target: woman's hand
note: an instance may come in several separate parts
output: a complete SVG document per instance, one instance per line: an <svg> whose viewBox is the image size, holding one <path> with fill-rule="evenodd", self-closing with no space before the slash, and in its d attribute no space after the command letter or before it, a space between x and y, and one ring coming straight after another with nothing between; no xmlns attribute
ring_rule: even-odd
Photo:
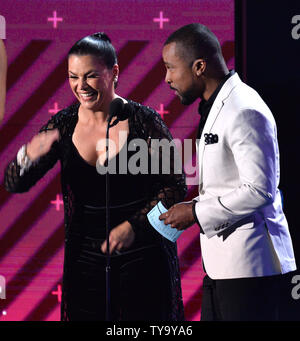
<svg viewBox="0 0 300 341"><path fill-rule="evenodd" d="M47 130L49 131L42 132L33 137L31 141L27 144L27 155L31 161L34 161L40 157L46 154L50 150L53 143L59 139L59 133L58 129L54 129L52 130Z"/></svg>
<svg viewBox="0 0 300 341"><path fill-rule="evenodd" d="M109 250L111 255L115 250L119 251L123 249L129 248L132 244L135 238L135 234L130 223L127 221L125 221L111 230L109 238ZM101 251L104 253L108 252L107 251L107 243L108 242L104 241L101 247Z"/></svg>

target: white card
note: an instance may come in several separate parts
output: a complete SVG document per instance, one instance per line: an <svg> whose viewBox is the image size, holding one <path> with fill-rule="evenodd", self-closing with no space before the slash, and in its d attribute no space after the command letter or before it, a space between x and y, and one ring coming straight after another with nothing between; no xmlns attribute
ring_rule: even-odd
<svg viewBox="0 0 300 341"><path fill-rule="evenodd" d="M159 220L159 216L164 213L168 211L160 201L147 215L148 219L150 223L159 233L172 242L176 242L176 241L179 237L183 231L180 231L175 228L172 228L170 224L166 225L165 225L163 220Z"/></svg>

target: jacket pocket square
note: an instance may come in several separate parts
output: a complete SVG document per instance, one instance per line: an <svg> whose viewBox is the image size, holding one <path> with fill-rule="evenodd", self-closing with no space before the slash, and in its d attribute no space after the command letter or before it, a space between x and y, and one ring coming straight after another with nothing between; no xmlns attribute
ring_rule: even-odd
<svg viewBox="0 0 300 341"><path fill-rule="evenodd" d="M213 144L218 143L219 139L217 134L213 134L211 133L207 134L207 133L205 134L204 135L205 142L206 146L208 144Z"/></svg>

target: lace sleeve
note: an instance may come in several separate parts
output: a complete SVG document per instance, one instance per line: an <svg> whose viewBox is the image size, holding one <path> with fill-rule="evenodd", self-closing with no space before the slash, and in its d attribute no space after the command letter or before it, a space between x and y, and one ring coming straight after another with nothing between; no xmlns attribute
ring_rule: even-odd
<svg viewBox="0 0 300 341"><path fill-rule="evenodd" d="M139 230L144 230L149 224L147 217L147 213L160 201L168 208L184 199L187 189L185 182L185 177L180 157L174 143L170 131L157 113L153 111L149 118L141 123L145 132L147 132L147 140L149 155L153 167L153 162L159 163L159 169L158 174L153 174L149 175L151 184L149 193L147 195L148 199L146 205L132 216L128 220L131 224L135 232L139 232ZM169 148L171 144L173 147Z"/></svg>
<svg viewBox="0 0 300 341"><path fill-rule="evenodd" d="M17 156L10 162L6 168L4 178L4 184L7 191L14 193L20 193L28 191L37 181L43 177L46 172L54 166L58 159L58 142L54 142L49 152L31 165L29 169L25 171L21 176L20 173L20 167L17 161ZM40 132L54 129L57 127L55 123L55 119L53 116L40 130Z"/></svg>

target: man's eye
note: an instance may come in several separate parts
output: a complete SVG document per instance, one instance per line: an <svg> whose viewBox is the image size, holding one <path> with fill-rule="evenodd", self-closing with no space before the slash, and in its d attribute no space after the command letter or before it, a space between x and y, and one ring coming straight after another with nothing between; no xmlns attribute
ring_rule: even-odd
<svg viewBox="0 0 300 341"><path fill-rule="evenodd" d="M74 79L76 79L78 77L70 75L69 78Z"/></svg>

